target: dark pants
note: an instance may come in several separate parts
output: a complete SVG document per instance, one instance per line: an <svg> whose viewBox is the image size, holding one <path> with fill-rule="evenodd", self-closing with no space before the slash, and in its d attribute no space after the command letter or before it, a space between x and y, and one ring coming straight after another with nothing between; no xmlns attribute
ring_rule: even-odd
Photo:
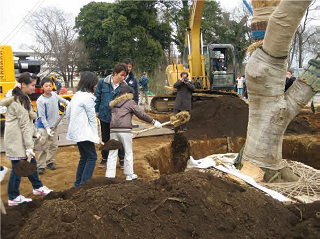
<svg viewBox="0 0 320 239"><path fill-rule="evenodd" d="M14 167L21 161L19 160L12 160L12 169L10 174L9 179L7 190L9 198L9 200L12 200L19 196L20 194L19 188L21 180L21 177L16 175L14 172ZM38 172L37 171L31 175L28 176L28 178L32 185L34 189L37 189L43 186L43 185L38 176ZM36 164L37 164L35 157L34 157L31 159L31 163Z"/></svg>
<svg viewBox="0 0 320 239"><path fill-rule="evenodd" d="M81 185L91 178L92 178L97 159L97 155L94 143L89 141L84 141L82 142L78 142L77 144L80 154L80 158L77 170L76 176L76 180L74 184L74 186L79 186Z"/></svg>
<svg viewBox="0 0 320 239"><path fill-rule="evenodd" d="M182 131L183 130L186 130L187 126L186 128L186 122L185 124L181 124L181 125L175 128L175 131L178 131L181 126ZM174 113L175 115L179 113L180 111L181 113L181 110L175 109L174 108Z"/></svg>
<svg viewBox="0 0 320 239"><path fill-rule="evenodd" d="M104 122L105 121L100 121L101 129L102 141L105 142L109 141L110 139L110 123ZM122 145L122 149L118 150L118 155L120 163L120 165L122 165L124 164L124 160L125 152L123 147ZM102 157L102 161L107 161L109 153L109 150L103 150L101 151Z"/></svg>

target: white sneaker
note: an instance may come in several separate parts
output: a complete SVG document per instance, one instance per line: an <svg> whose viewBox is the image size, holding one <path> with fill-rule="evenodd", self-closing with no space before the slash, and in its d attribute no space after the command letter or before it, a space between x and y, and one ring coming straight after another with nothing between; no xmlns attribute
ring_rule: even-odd
<svg viewBox="0 0 320 239"><path fill-rule="evenodd" d="M126 180L131 181L131 180L135 180L139 177L135 174L130 174L132 175L127 175L126 178Z"/></svg>
<svg viewBox="0 0 320 239"><path fill-rule="evenodd" d="M42 186L44 187L41 187L37 189L33 189L33 195L47 195L52 192L54 191L50 189L49 190L46 186Z"/></svg>
<svg viewBox="0 0 320 239"><path fill-rule="evenodd" d="M12 200L8 200L8 206L15 206L26 202L30 202L33 200L30 198L25 198L24 196L20 195L19 196Z"/></svg>
<svg viewBox="0 0 320 239"><path fill-rule="evenodd" d="M5 168L1 171L0 172L0 183L4 178L5 176L8 171L8 168L4 166L2 167Z"/></svg>

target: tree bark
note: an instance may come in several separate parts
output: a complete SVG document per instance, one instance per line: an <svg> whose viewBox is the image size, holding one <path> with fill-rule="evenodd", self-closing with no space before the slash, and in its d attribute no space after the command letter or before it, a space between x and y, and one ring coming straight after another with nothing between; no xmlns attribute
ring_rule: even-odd
<svg viewBox="0 0 320 239"><path fill-rule="evenodd" d="M279 170L286 166L282 158L282 144L284 132L290 122L308 102L314 96L315 92L309 85L297 79L285 94L284 91L287 57L292 37L294 34L298 25L311 1L282 1L272 14L269 20L262 49L257 49L250 58L246 68L246 78L249 102L249 120L246 145L243 154L243 159L252 161L260 167L275 170Z"/></svg>

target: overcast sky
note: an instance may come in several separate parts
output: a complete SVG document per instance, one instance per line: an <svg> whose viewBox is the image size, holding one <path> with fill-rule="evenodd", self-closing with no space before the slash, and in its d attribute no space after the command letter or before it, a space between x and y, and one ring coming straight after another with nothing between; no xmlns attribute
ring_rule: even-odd
<svg viewBox="0 0 320 239"><path fill-rule="evenodd" d="M46 7L53 6L63 10L68 13L70 13L75 16L80 12L80 8L85 5L92 1L90 0L0 0L0 44L6 44L11 45L14 51L18 51L22 50L20 45L23 43L28 45L32 43L33 39L30 33L31 31L26 23L31 12L32 12L36 9L40 9ZM220 0L222 7L227 8L241 4L242 0ZM103 2L113 2L113 0L103 0Z"/></svg>
<svg viewBox="0 0 320 239"><path fill-rule="evenodd" d="M14 51L18 51L22 50L20 47L22 43L29 45L32 44L33 39L30 34L31 30L26 23L31 12L38 9L45 7L53 6L63 10L68 13L70 13L75 16L80 12L80 8L85 5L92 1L90 0L0 0L0 44L6 44L11 45ZM242 0L218 0L221 4L222 8L230 10L233 8L242 4ZM113 2L113 0L103 0L103 2Z"/></svg>

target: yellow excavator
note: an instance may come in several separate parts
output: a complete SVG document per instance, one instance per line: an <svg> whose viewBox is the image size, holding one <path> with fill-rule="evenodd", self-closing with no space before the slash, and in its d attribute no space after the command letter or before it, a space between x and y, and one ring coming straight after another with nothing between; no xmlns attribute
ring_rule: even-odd
<svg viewBox="0 0 320 239"><path fill-rule="evenodd" d="M16 54L15 55L19 60L15 61L11 46L7 45L0 45L0 59L1 57L0 66L0 99L5 98L8 91L13 89L16 83L16 78L20 73L27 72L38 74L40 70L41 65L39 60L35 59L28 59L29 55L24 53ZM34 92L29 96L33 105L36 111L36 101L43 92L43 90L40 84L40 77L38 77ZM0 105L1 125L2 127L5 120L6 107ZM60 96L70 101L74 94L64 94ZM60 112L61 114L64 109L65 108L61 105L59 105Z"/></svg>
<svg viewBox="0 0 320 239"><path fill-rule="evenodd" d="M209 43L205 48L203 41L201 29L201 24L205 0L195 0L192 5L189 23L186 34L186 50L183 58L184 64L178 64L175 62L166 68L167 84L167 88L172 90L172 94L155 95L151 102L151 110L155 112L169 112L173 111L176 95L176 91L173 86L179 78L181 72L188 72L189 78L193 81L196 88L193 94L193 101L208 99L225 95L229 95L238 97L234 91L236 76L236 52L232 44L217 44ZM222 53L224 57L223 63L226 68L222 70L215 69L215 66L221 55ZM228 62L231 58L234 60L230 63Z"/></svg>

